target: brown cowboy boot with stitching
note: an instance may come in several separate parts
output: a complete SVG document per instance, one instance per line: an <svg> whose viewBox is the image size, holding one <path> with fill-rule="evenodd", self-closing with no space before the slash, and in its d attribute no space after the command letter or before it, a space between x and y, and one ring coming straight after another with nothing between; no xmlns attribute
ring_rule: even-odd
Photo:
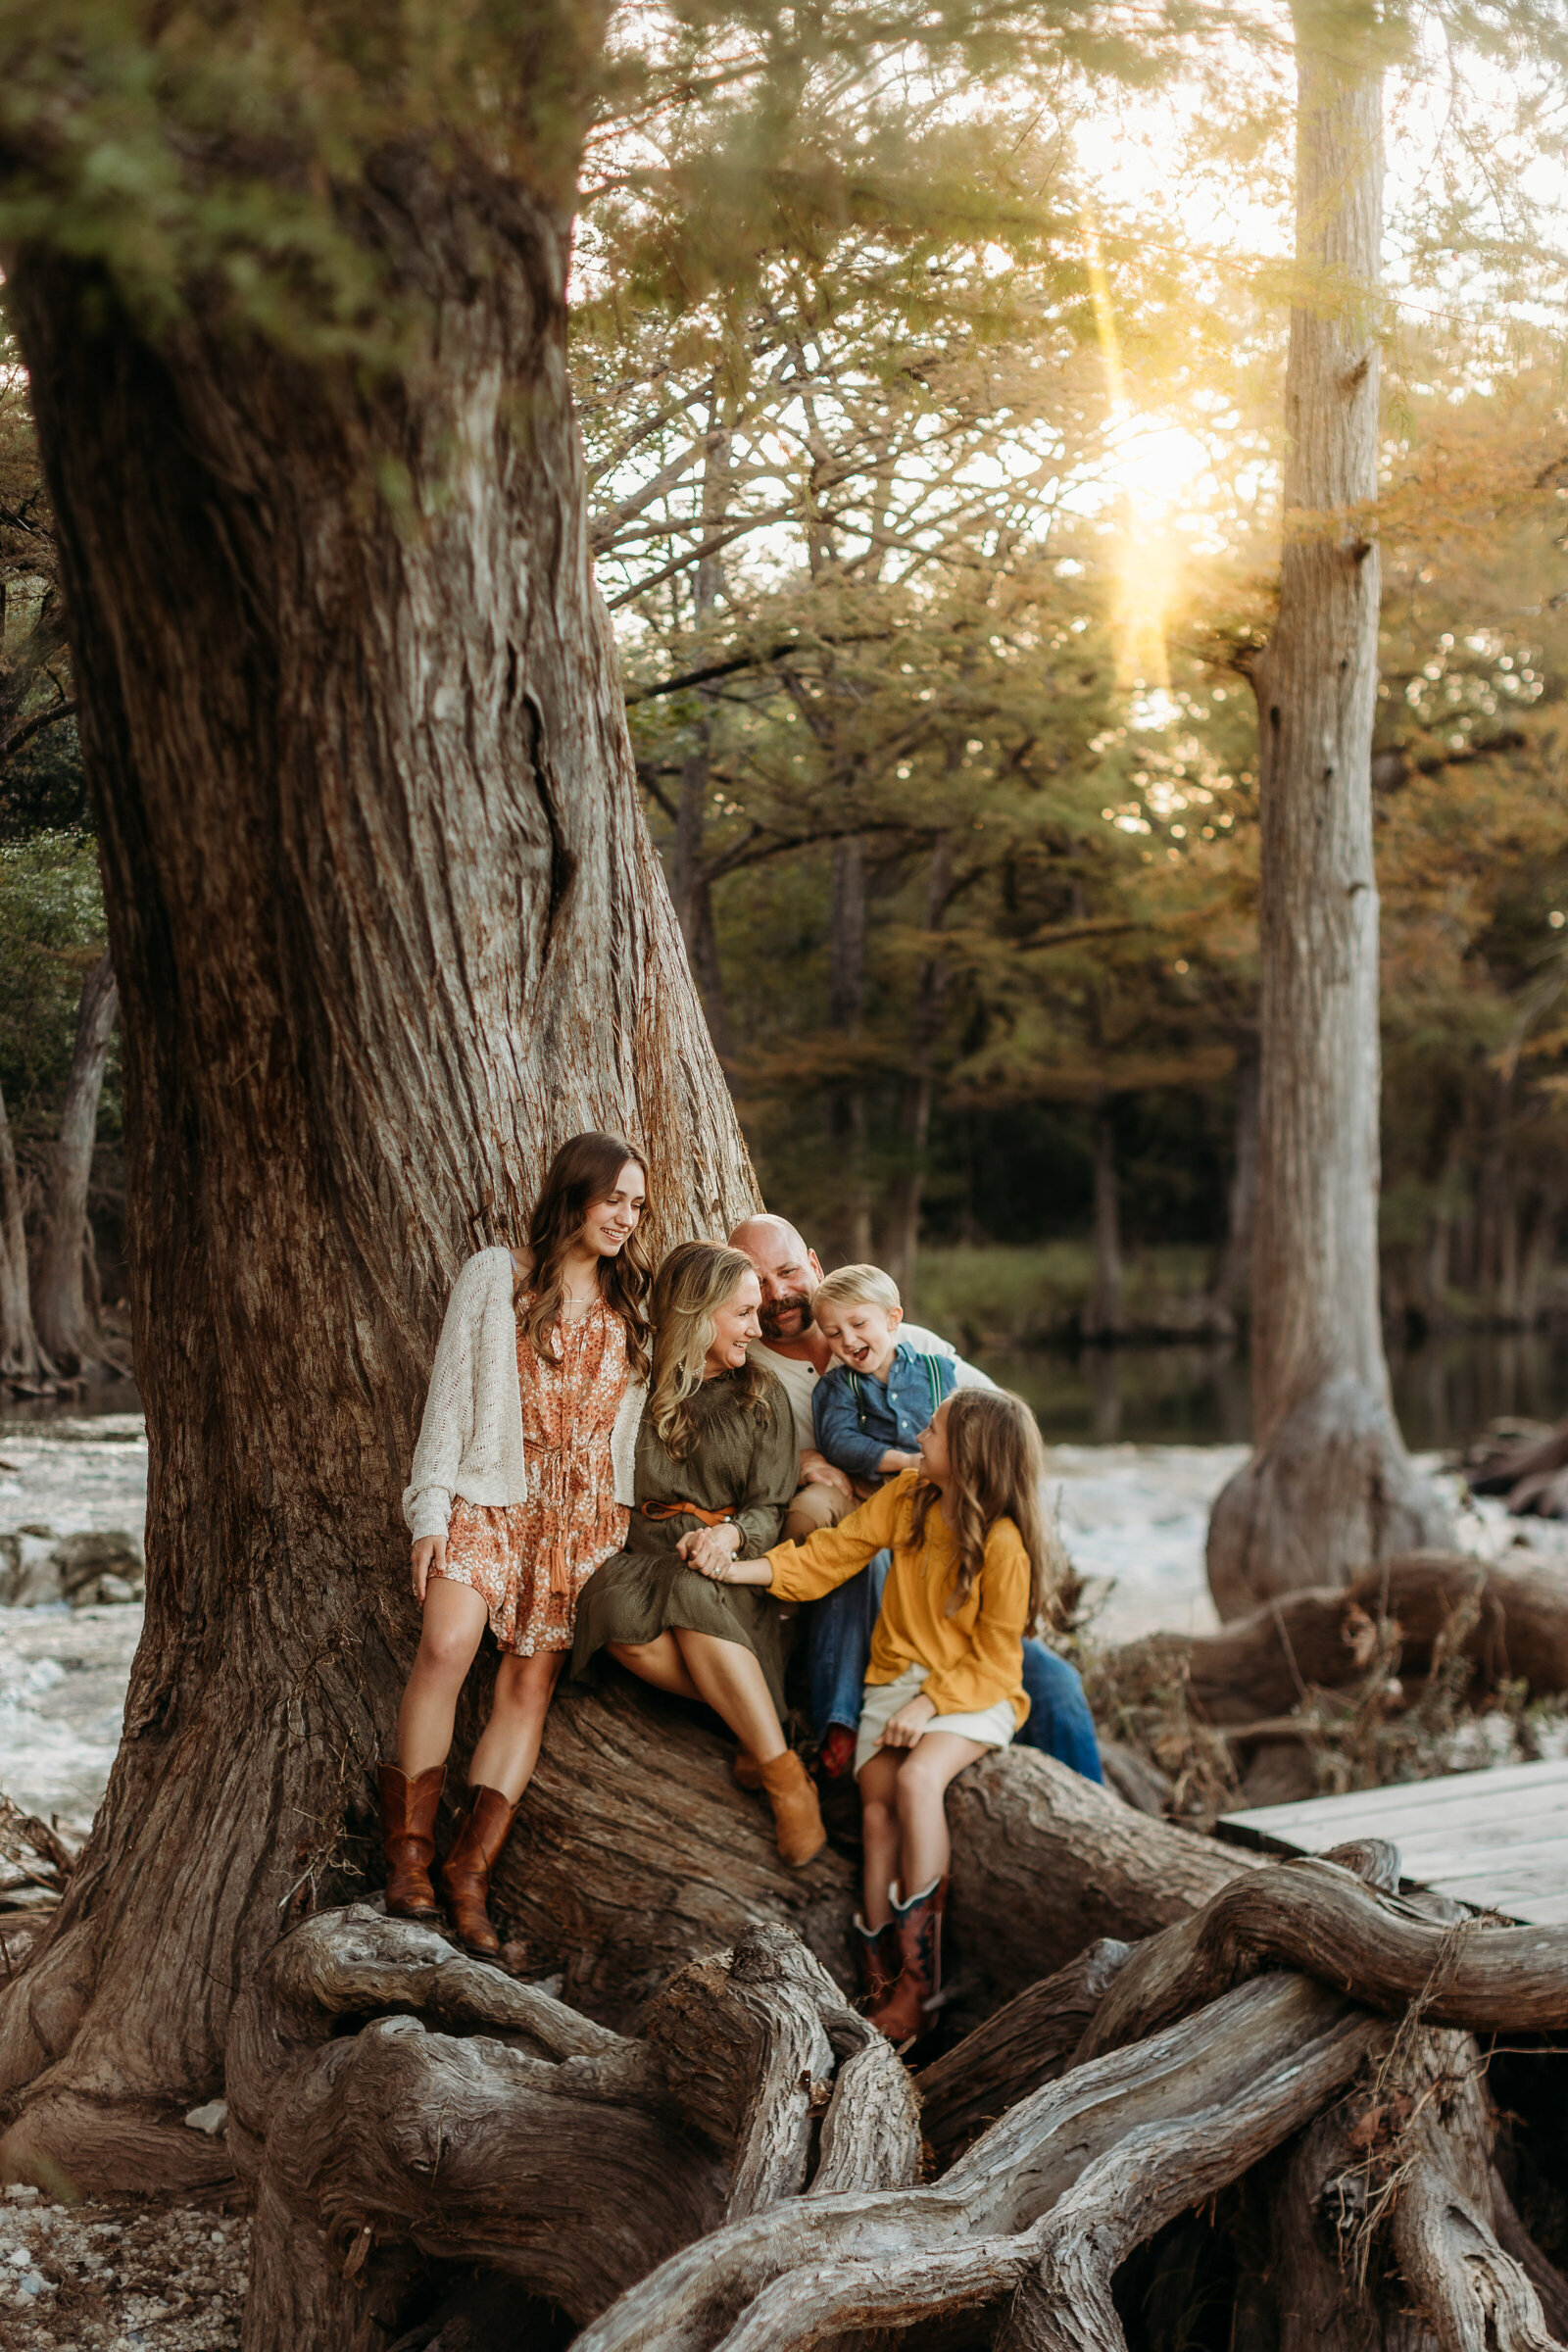
<svg viewBox="0 0 1568 2352"><path fill-rule="evenodd" d="M468 1952L496 1958L502 1945L488 1917L487 1902L490 1877L510 1833L517 1806L496 1789L470 1783L453 1843L438 1874L456 1936Z"/></svg>
<svg viewBox="0 0 1568 2352"><path fill-rule="evenodd" d="M862 1983L861 2007L870 2011L891 1994L898 1980L902 1966L897 1921L891 1920L874 1929L867 1928L861 1915L857 1913L853 1921Z"/></svg>
<svg viewBox="0 0 1568 2352"><path fill-rule="evenodd" d="M791 1867L803 1867L818 1853L826 1840L815 1788L796 1751L787 1748L777 1758L759 1762L761 1785L774 1814L777 1850L782 1860Z"/></svg>
<svg viewBox="0 0 1568 2352"><path fill-rule="evenodd" d="M932 2023L931 2008L941 1984L941 1942L948 1880L943 1877L906 1901L900 1901L897 1885L890 1891L903 1965L898 1981L884 2000L869 2012L869 2022L885 2034L902 2056Z"/></svg>
<svg viewBox="0 0 1568 2352"><path fill-rule="evenodd" d="M385 1899L388 1916L428 1923L438 1921L439 1911L429 1873L435 1851L434 1827L445 1775L445 1764L433 1766L411 1779L395 1766L382 1763L377 1772L387 1875Z"/></svg>

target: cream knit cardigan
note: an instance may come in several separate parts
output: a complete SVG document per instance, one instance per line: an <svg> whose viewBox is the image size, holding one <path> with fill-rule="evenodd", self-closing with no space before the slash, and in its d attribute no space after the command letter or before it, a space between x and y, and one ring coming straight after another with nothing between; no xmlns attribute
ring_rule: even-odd
<svg viewBox="0 0 1568 2352"><path fill-rule="evenodd" d="M516 1358L517 1335L514 1301L514 1274L511 1250L500 1246L480 1251L466 1262L454 1286L439 1340L403 1511L414 1541L447 1534L454 1494L482 1506L507 1506L526 1500L528 1485ZM634 1503L635 1448L645 1396L644 1383L632 1379L621 1401L610 1440L616 1501Z"/></svg>

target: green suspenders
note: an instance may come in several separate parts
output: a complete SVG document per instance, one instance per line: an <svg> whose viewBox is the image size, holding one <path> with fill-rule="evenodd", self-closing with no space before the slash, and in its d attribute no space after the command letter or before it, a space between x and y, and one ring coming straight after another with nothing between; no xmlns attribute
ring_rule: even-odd
<svg viewBox="0 0 1568 2352"><path fill-rule="evenodd" d="M945 1401L938 1367L939 1360L933 1353L920 1353L918 1360L923 1365L927 1380L931 1405L930 1419L934 1417L941 1404ZM859 1430L864 1435L866 1424L866 1407L861 1377L855 1370L847 1368L847 1379L856 1403Z"/></svg>

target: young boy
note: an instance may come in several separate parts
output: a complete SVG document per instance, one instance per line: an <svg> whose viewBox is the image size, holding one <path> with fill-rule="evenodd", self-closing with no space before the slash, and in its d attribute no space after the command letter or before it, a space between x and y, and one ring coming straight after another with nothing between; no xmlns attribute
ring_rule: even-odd
<svg viewBox="0 0 1568 2352"><path fill-rule="evenodd" d="M915 1443L943 1401L972 1369L956 1358L920 1351L897 1336L904 1316L899 1291L891 1277L871 1264L845 1266L823 1278L812 1298L813 1318L836 1360L815 1386L811 1401L817 1448L828 1461L851 1477L862 1500L888 1478L920 1464Z"/></svg>
<svg viewBox="0 0 1568 2352"><path fill-rule="evenodd" d="M920 1464L915 1442L953 1389L989 1383L961 1358L932 1354L898 1337L904 1310L892 1277L873 1265L851 1265L822 1278L811 1298L813 1320L836 1359L817 1383L811 1398L817 1449L851 1478L863 1500L890 1477ZM892 1554L883 1551L862 1572L808 1610L806 1629L808 1713L819 1743L819 1766L829 1778L843 1774L853 1757L867 1659ZM1075 1669L1032 1636L1024 1642L1024 1685L1031 1710L1019 1737L1096 1783L1103 1780L1092 1716Z"/></svg>

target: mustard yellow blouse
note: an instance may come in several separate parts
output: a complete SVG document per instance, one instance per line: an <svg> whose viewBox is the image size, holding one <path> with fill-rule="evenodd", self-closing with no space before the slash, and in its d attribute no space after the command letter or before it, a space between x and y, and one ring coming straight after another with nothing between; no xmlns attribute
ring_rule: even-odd
<svg viewBox="0 0 1568 2352"><path fill-rule="evenodd" d="M911 1495L921 1474L911 1469L891 1480L837 1527L819 1530L803 1544L781 1544L768 1551L773 1592L780 1600L805 1601L819 1598L864 1568L880 1549L892 1547L893 1561L872 1640L867 1681L875 1686L893 1682L912 1664L928 1669L923 1690L942 1714L980 1712L1005 1698L1021 1726L1030 1708L1022 1687L1022 1642L1028 1615L1030 1561L1013 1521L999 1519L988 1536L982 1567L965 1601L951 1618L943 1613L955 1584L956 1546L938 1501L928 1515L923 1543L917 1549L908 1540Z"/></svg>

